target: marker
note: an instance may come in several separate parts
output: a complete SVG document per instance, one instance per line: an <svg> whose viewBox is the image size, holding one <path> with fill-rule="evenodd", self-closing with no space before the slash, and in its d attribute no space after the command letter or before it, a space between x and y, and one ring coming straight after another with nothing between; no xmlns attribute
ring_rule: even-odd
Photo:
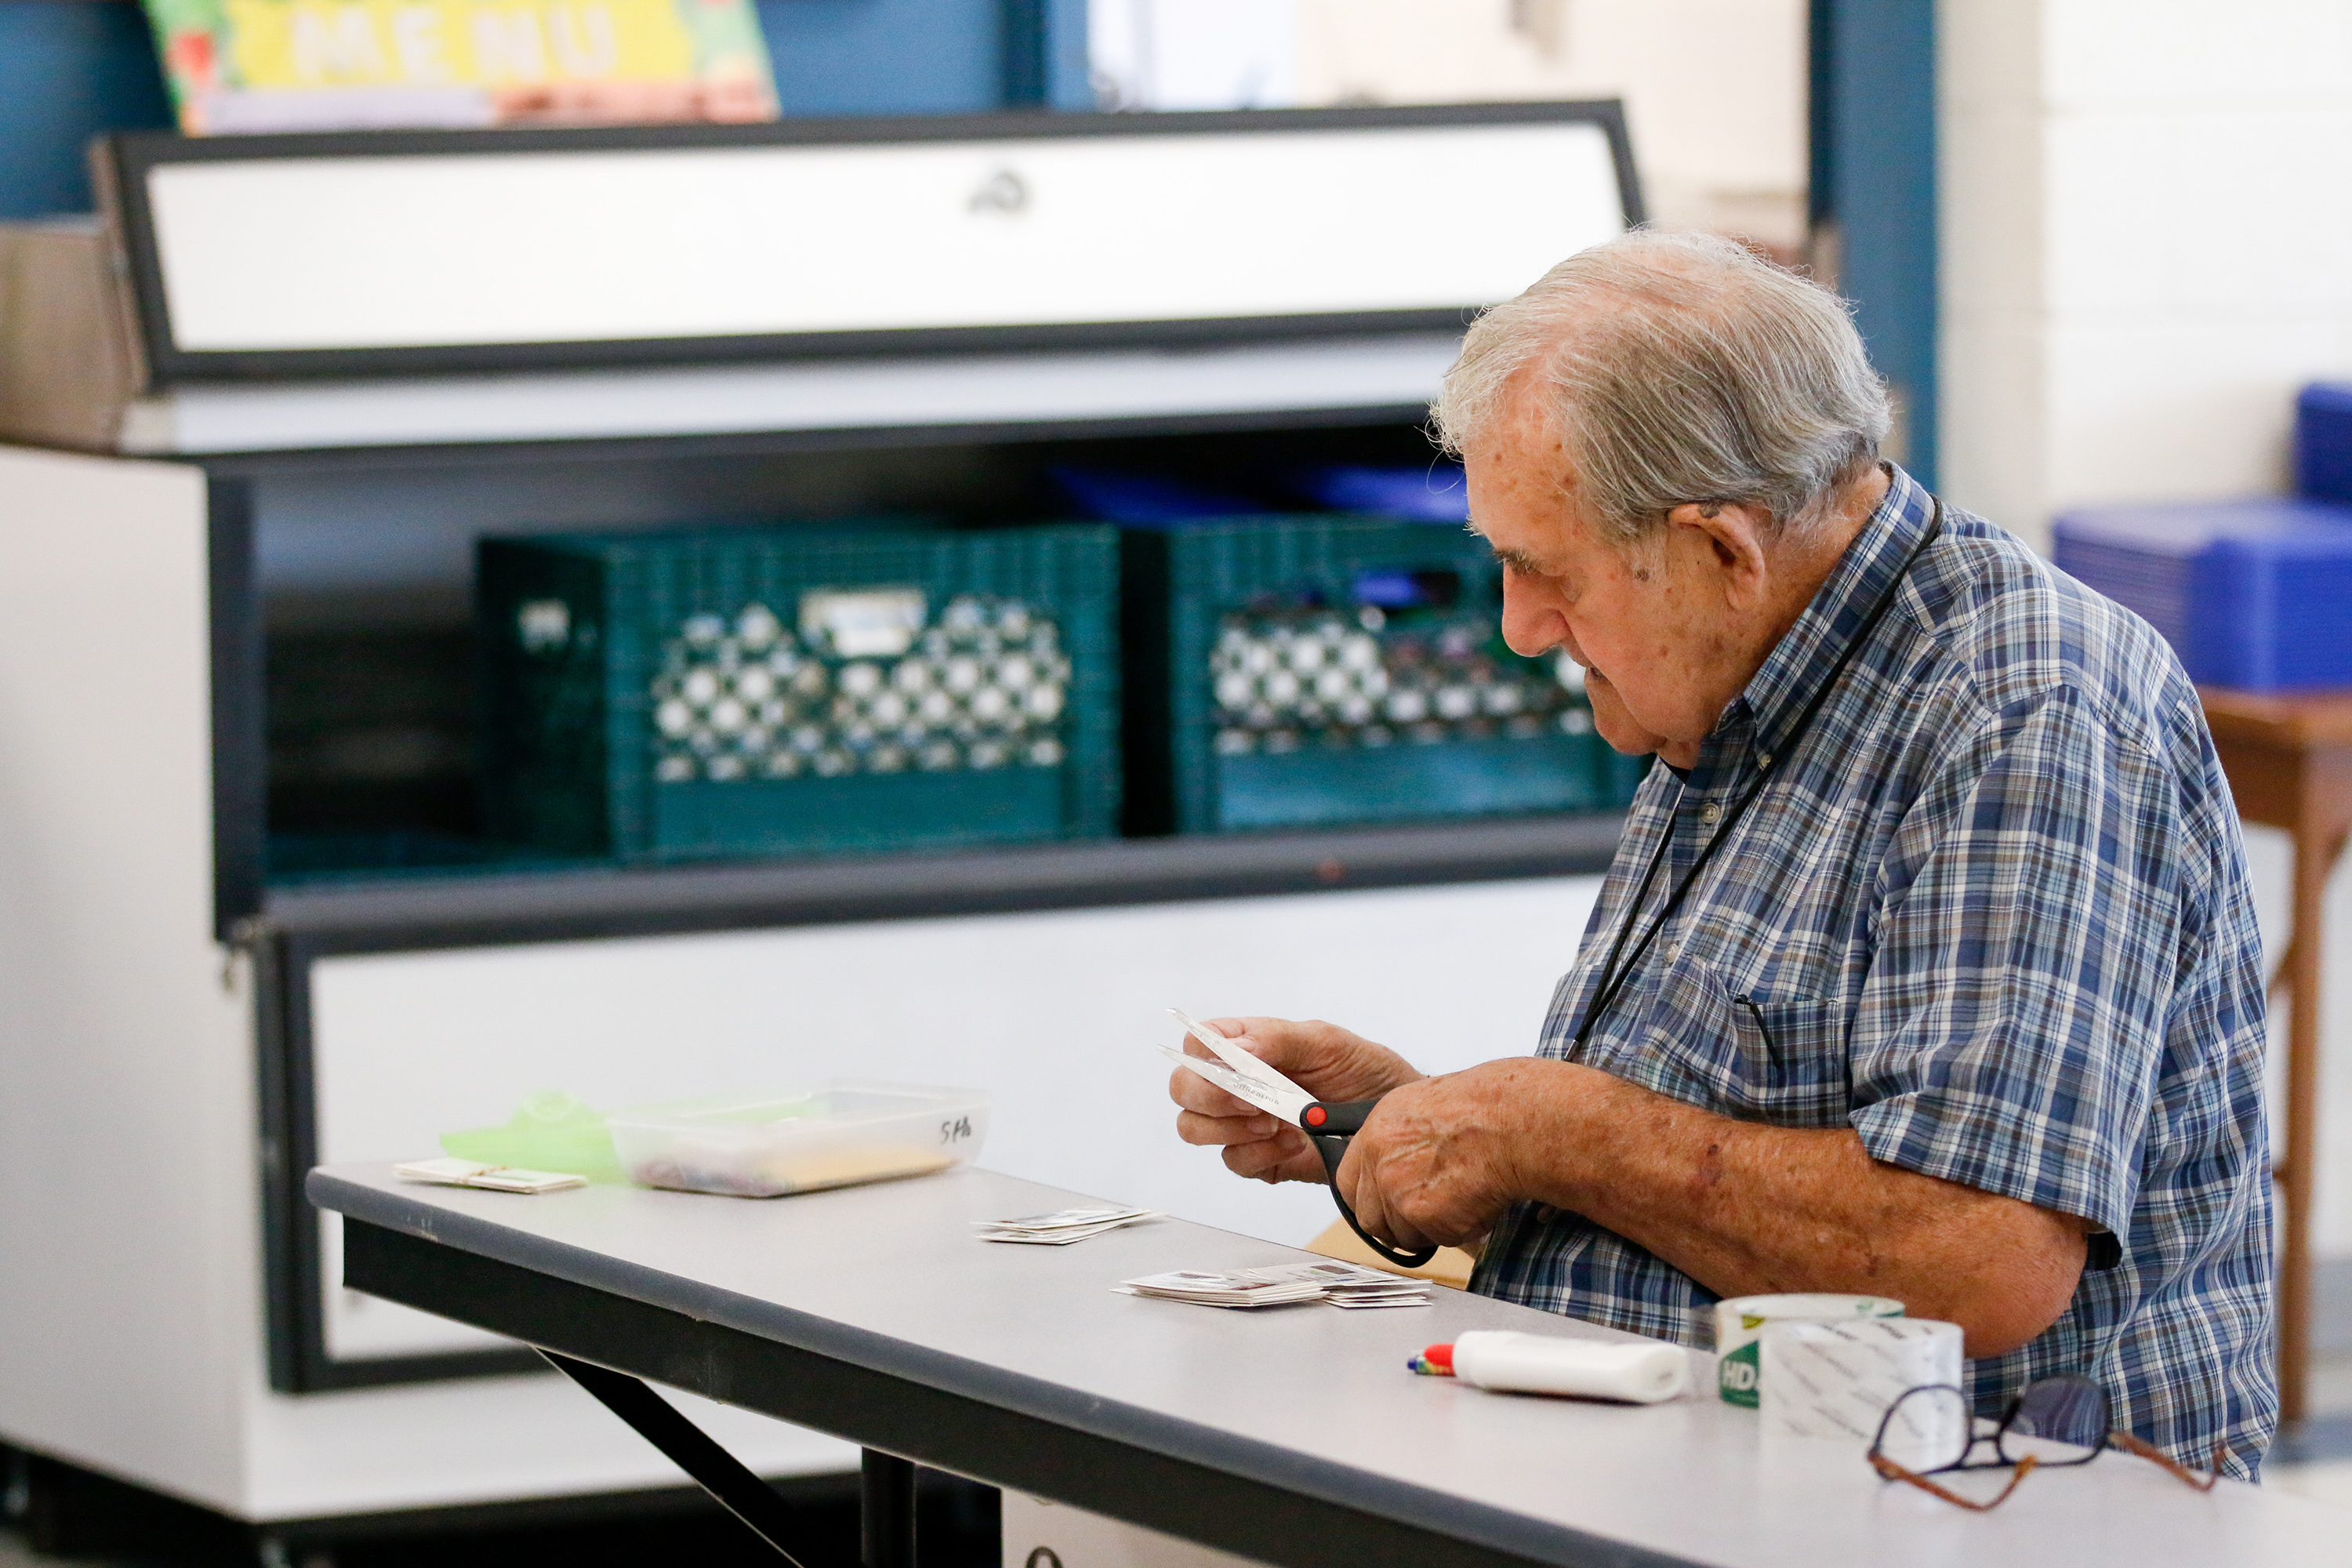
<svg viewBox="0 0 2352 1568"><path fill-rule="evenodd" d="M1429 1345L1408 1361L1408 1368L1418 1374L1436 1376L1454 1376L1454 1346L1450 1343Z"/></svg>

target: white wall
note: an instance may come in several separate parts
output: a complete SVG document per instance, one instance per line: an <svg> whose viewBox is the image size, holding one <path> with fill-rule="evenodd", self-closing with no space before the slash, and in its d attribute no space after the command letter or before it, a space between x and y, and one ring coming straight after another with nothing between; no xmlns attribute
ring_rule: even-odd
<svg viewBox="0 0 2352 1568"><path fill-rule="evenodd" d="M2068 506L2127 500L2209 498L2284 490L2293 395L2303 382L2352 371L2352 0L1945 0L1939 10L1943 211L1943 489L1948 498L2045 545L2050 517ZM2330 887L2316 1248L2324 1255L2352 1258L2352 870L2341 870ZM2273 962L2286 940L2288 861L2281 835L2253 831L2250 852ZM2273 1055L2284 1057L2284 1008Z"/></svg>
<svg viewBox="0 0 2352 1568"><path fill-rule="evenodd" d="M2039 542L2053 513L2070 505L2122 500L2207 498L2283 489L2291 396L2303 381L2352 371L2352 0L1946 0L1940 10L1944 208L1944 487L1948 496Z"/></svg>
<svg viewBox="0 0 2352 1568"><path fill-rule="evenodd" d="M1288 0L1088 0L1089 67L1097 103L1105 109L1202 110L1286 107L1294 102L1295 26Z"/></svg>
<svg viewBox="0 0 2352 1568"><path fill-rule="evenodd" d="M1089 0L1090 60L1104 107L1202 109L1279 105L1386 104L1622 97L1654 218L1667 224L1736 231L1793 252L1803 239L1806 79L1804 0ZM1413 192L1400 205L1401 222L1446 221L1444 192Z"/></svg>
<svg viewBox="0 0 2352 1568"><path fill-rule="evenodd" d="M1298 14L1297 91L1301 104L1622 97L1654 219L1670 225L1732 230L1792 250L1801 242L1807 158L1804 0L1295 0Z"/></svg>

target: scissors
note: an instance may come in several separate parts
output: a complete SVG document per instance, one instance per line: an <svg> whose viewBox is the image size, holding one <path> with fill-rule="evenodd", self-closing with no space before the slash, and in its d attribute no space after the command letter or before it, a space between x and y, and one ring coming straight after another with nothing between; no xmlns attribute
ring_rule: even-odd
<svg viewBox="0 0 2352 1568"><path fill-rule="evenodd" d="M1164 1044L1157 1047L1173 1061L1247 1102L1299 1128L1317 1150L1330 1178L1334 1200L1350 1229L1382 1259L1400 1268L1413 1268L1427 1264L1437 1251L1433 1246L1411 1252L1400 1249L1367 1232L1337 1185L1337 1173L1353 1135L1359 1132L1381 1097L1349 1102L1327 1102L1314 1098L1274 1068L1178 1009L1170 1008L1171 1015L1218 1058L1208 1062Z"/></svg>

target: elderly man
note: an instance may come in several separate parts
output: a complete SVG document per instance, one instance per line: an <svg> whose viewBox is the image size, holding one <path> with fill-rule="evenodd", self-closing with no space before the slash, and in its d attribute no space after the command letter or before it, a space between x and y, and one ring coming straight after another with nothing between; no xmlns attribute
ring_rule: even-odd
<svg viewBox="0 0 2352 1568"><path fill-rule="evenodd" d="M2034 1377L2083 1371L2105 1384L2122 1425L2182 1460L2255 1475L2275 1421L2261 954L2235 814L2192 687L2149 626L2055 572L2007 532L1937 500L1878 456L1888 401L1837 300L1726 242L1640 232L1574 257L1473 327L1435 413L1445 441L1466 458L1474 524L1505 568L1504 636L1523 655L1559 648L1586 668L1596 725L1620 752L1657 753L1536 1054L1429 1078L1385 1047L1331 1025L1240 1017L1219 1025L1312 1093L1335 1101L1385 1095L1336 1175L1365 1226L1402 1245L1484 1243L1475 1289L1642 1333L1703 1344L1716 1299L1780 1290L1874 1293L1963 1327L1977 1408L1994 1413ZM1176 1074L1180 1135L1265 1181L1325 1179L1304 1137L1187 1073Z"/></svg>

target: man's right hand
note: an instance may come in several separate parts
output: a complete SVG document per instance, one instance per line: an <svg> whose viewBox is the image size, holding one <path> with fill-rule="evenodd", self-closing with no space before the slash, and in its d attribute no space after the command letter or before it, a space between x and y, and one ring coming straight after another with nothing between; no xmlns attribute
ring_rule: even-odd
<svg viewBox="0 0 2352 1568"><path fill-rule="evenodd" d="M1372 1098L1424 1077L1391 1050L1330 1024L1258 1017L1209 1019L1209 1025L1320 1100L1335 1103ZM1223 1148L1224 1163L1235 1174L1273 1183L1288 1181L1328 1182L1322 1161L1301 1130L1252 1106L1189 1070L1178 1069L1171 1074L1170 1094L1181 1109L1176 1131L1184 1142ZM1185 1039L1187 1054L1212 1060L1212 1054L1196 1040Z"/></svg>

